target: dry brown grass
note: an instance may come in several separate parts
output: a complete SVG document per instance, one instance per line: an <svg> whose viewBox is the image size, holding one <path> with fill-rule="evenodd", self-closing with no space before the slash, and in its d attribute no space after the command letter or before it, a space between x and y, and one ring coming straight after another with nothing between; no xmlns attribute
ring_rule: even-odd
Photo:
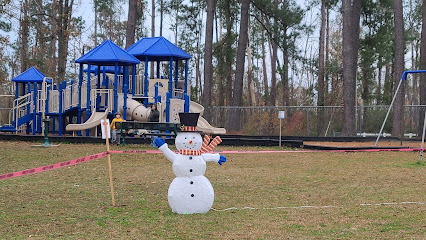
<svg viewBox="0 0 426 240"><path fill-rule="evenodd" d="M323 146L340 147L374 147L375 143L375 141L363 142L326 142L304 141L304 144L313 145ZM401 146L401 141L387 141L382 139L378 142L377 147L383 147L381 148L390 147L405 147L420 148L421 146L421 141L403 141Z"/></svg>
<svg viewBox="0 0 426 240"><path fill-rule="evenodd" d="M222 166L212 163L208 164L206 175L210 180L215 190L214 208L219 210L234 207L240 209L225 211L212 211L203 215L177 215L171 212L167 202L167 189L174 177L170 162L158 154L113 154L112 158L117 207L111 207L106 158L56 170L0 181L0 239L211 239L426 239L426 205L414 204L371 206L360 206L366 203L426 202L425 166L417 164L418 153L388 152L362 153L296 153L274 154L226 154L228 161ZM62 144L57 148L43 149L30 147L31 143L21 142L0 142L0 174L55 163L105 151L105 146L92 144ZM268 209L264 208L307 206L336 206L331 208L300 208ZM148 149L148 146L129 145L115 149ZM218 146L218 150L231 149L243 150L263 148L226 148ZM257 209L241 209L245 207L252 207Z"/></svg>

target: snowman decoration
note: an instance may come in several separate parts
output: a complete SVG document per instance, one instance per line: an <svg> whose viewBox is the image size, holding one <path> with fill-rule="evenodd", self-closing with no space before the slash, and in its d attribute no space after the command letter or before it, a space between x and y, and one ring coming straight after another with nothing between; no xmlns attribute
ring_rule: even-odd
<svg viewBox="0 0 426 240"><path fill-rule="evenodd" d="M208 179L204 176L206 169L206 162L212 161L221 164L227 160L224 156L217 154L209 153L215 146L221 142L220 136L212 139L206 135L203 141L199 132L196 131L196 126L198 121L199 113L179 113L182 131L178 133L175 140L175 144L179 154L170 150L164 140L159 138L155 139L155 144L168 160L172 162L173 170L176 177L169 186L168 193L168 202L174 213L183 214L206 213L212 208L214 198L214 191L212 186Z"/></svg>

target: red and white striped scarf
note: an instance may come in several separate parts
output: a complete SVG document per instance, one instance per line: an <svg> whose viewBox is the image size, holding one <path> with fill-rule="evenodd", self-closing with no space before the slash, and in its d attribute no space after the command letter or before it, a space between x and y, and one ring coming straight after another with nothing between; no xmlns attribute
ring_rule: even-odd
<svg viewBox="0 0 426 240"><path fill-rule="evenodd" d="M201 152L201 150L195 150L183 149L179 151L180 154L185 155L199 155L203 154Z"/></svg>
<svg viewBox="0 0 426 240"><path fill-rule="evenodd" d="M222 142L221 138L218 136L216 136L212 141L211 138L211 137L205 134L203 143L201 149L201 151L204 153L208 153L206 152L212 151L212 149ZM211 142L209 141L211 140Z"/></svg>
<svg viewBox="0 0 426 240"><path fill-rule="evenodd" d="M180 154L187 155L201 155L202 153L206 153L210 151L212 151L212 149L222 142L221 138L218 136L216 136L212 141L211 138L211 137L205 134L201 150L193 150L183 149L179 151ZM211 142L209 141L211 140Z"/></svg>

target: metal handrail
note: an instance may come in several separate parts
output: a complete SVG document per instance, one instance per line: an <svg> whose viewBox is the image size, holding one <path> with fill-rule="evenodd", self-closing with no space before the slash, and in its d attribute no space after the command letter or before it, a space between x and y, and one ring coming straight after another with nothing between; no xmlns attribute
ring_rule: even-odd
<svg viewBox="0 0 426 240"><path fill-rule="evenodd" d="M18 119L23 116L26 115L28 110L27 109L29 104L30 110L30 112L32 112L33 104L33 94L32 92L18 98L14 100L14 105L13 109L11 109L13 118L15 122L15 129L18 130ZM10 123L12 122L9 117L9 121Z"/></svg>

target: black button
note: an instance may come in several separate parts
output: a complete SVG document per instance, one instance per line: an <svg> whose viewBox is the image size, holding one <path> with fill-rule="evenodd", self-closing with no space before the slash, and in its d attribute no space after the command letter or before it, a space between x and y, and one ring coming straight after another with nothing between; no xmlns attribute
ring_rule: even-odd
<svg viewBox="0 0 426 240"><path fill-rule="evenodd" d="M191 181L190 184L193 184L193 181Z"/></svg>
<svg viewBox="0 0 426 240"><path fill-rule="evenodd" d="M192 160L192 156L190 156L189 159Z"/></svg>
<svg viewBox="0 0 426 240"><path fill-rule="evenodd" d="M194 197L194 194L191 194L191 197Z"/></svg>
<svg viewBox="0 0 426 240"><path fill-rule="evenodd" d="M190 169L190 173L191 172L194 170Z"/></svg>

